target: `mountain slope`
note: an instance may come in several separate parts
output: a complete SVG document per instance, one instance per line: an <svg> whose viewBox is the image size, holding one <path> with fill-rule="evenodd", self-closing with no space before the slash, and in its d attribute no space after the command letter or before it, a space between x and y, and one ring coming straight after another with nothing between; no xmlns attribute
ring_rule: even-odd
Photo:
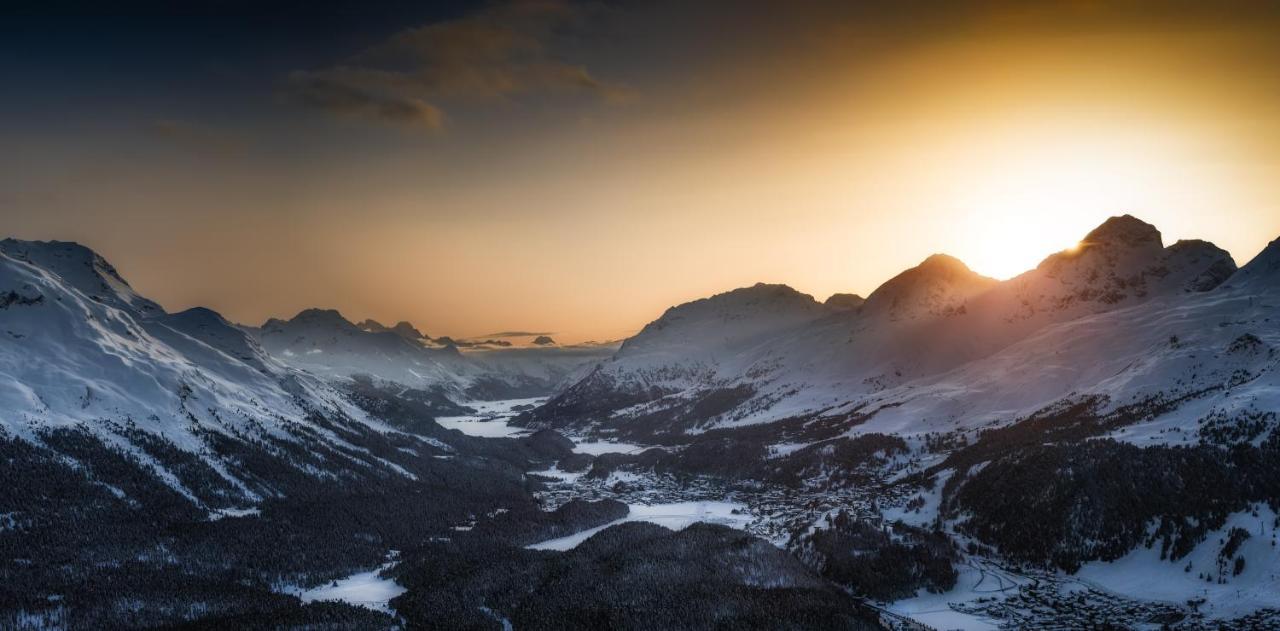
<svg viewBox="0 0 1280 631"><path fill-rule="evenodd" d="M674 308L624 345L620 352L594 372L521 420L525 425L599 430L648 435L774 421L813 415L845 415L879 407L876 401L900 401L899 389L914 391L958 367L992 356L1048 327L1155 301L1177 301L1215 288L1236 269L1227 253L1205 242L1181 242L1165 248L1157 229L1130 216L1112 218L1087 235L1078 249L1051 255L1035 269L1004 283L979 276L955 259L938 254L886 282L855 309L802 304L785 326L775 326L776 316L717 297ZM1028 377L1039 384L1053 381Z"/></svg>
<svg viewBox="0 0 1280 631"><path fill-rule="evenodd" d="M392 620L343 605L306 606L282 591L291 586L311 586L382 564L391 550L406 550L449 535L455 525L507 510L538 513L523 471L546 466L570 453L562 438L550 435L482 440L440 427L420 400L375 390L340 390L319 378L275 360L245 332L206 308L171 314L135 293L102 257L76 244L5 241L0 247L0 559L0 628L143 628L182 625L204 617L276 626L286 619L298 625L346 628L393 628Z"/></svg>

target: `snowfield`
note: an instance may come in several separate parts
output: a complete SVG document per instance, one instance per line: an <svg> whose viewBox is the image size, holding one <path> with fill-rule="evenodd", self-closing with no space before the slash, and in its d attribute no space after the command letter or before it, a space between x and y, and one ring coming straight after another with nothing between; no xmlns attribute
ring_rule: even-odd
<svg viewBox="0 0 1280 631"><path fill-rule="evenodd" d="M629 512L627 517L564 537L554 539L527 546L529 549L563 551L572 549L595 534L610 527L621 523L639 521L653 523L672 530L681 530L695 523L706 522L742 529L752 520L751 515L747 511L745 505L731 502L698 501L664 504L628 504Z"/></svg>
<svg viewBox="0 0 1280 631"><path fill-rule="evenodd" d="M373 570L359 573L334 581L330 584L304 590L296 590L292 592L305 602L324 601L339 601L388 613L394 613L388 602L407 590L391 579L381 578L379 574L393 566L394 561Z"/></svg>

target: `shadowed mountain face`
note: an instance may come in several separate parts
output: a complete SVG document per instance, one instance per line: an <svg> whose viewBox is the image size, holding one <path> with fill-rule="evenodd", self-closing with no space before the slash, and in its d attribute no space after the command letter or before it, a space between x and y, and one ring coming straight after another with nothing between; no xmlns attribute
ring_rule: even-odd
<svg viewBox="0 0 1280 631"><path fill-rule="evenodd" d="M1068 323L1149 304L1149 317L1156 318L1172 309L1170 301L1194 304L1236 273L1235 264L1226 252L1204 241L1182 241L1165 248L1157 228L1128 215L1110 219L1086 235L1077 249L1050 255L1035 269L1004 282L979 276L955 258L937 254L884 283L864 301L844 297L821 304L784 286L757 285L672 308L623 345L616 356L521 421L530 425L651 434L770 422L813 415L839 415L855 409L877 409L889 401L919 400L932 392L920 387L1000 354L1004 349ZM1061 378L1034 372L1027 378L1038 383L1026 396L1005 396L1032 410L1069 394L1071 389L1055 389ZM962 425L976 422L997 410L971 404L961 418L949 407L932 411Z"/></svg>

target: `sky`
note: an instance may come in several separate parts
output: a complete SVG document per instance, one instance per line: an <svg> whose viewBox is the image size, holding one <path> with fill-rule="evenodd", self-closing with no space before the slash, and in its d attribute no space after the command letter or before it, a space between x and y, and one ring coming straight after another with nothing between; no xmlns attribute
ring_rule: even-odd
<svg viewBox="0 0 1280 631"><path fill-rule="evenodd" d="M0 8L0 231L8 237L80 241L103 254L139 291L174 311L200 304L248 325L313 307L337 308L350 319L410 320L429 335L474 336L510 329L554 332L561 341L624 338L675 304L758 282L784 282L821 300L836 292L866 293L937 251L954 255L984 274L1006 279L1073 244L1109 216L1130 213L1157 225L1168 244L1187 237L1211 240L1244 264L1280 232L1280 10L1267 3L1095 2L653 2L261 3L230 0L216 3L33 3Z"/></svg>

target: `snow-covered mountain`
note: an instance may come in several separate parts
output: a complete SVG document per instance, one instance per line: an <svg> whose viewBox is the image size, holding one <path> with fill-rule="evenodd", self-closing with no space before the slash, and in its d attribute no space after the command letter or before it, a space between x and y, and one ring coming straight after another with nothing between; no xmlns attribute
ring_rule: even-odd
<svg viewBox="0 0 1280 631"><path fill-rule="evenodd" d="M1002 283L979 275L951 256L935 255L884 283L854 309L845 300L825 305L784 286L757 286L674 307L640 332L595 371L522 420L530 425L642 433L697 431L810 416L866 415L884 407L883 422L905 431L912 422L922 431L936 430L909 414L960 423L959 415L979 422L1011 411L1047 405L1085 386L1080 380L1064 381L1043 353L1057 346L1086 365L1100 365L1109 349L1116 349L1115 361L1130 362L1118 352L1143 336L1118 332L1115 346L1094 335L1083 346L1071 331L1095 321L1150 331L1143 320L1164 317L1225 297L1227 289L1212 292L1236 271L1229 254L1204 241L1181 241L1165 248L1155 227L1130 216L1112 218L1088 234L1076 249L1050 255L1035 269ZM1008 385L1009 397L986 400L953 385L968 370L979 379ZM945 405L926 414L907 403L943 399L953 392L963 409ZM999 361L1022 363L1008 376L992 364ZM1242 269L1238 279L1254 274Z"/></svg>
<svg viewBox="0 0 1280 631"><path fill-rule="evenodd" d="M927 587L946 594L908 598L892 609L975 615L1017 626L1090 626L1097 616L1141 625L1160 619L1176 628L1264 628L1279 607L1275 543L1280 487L1280 239L1239 270L1227 253L1205 241L1181 241L1166 247L1155 227L1126 215L1110 219L1087 235L1077 248L1051 255L1034 269L1004 282L982 278L953 258L937 255L886 282L855 308L843 299L821 304L784 286L746 288L672 308L583 379L517 420L519 424L617 437L658 447L641 453L596 461L591 474L607 480L672 471L784 485L819 506L841 505L835 497L852 496L842 508L799 518L787 546L826 575L874 598L891 568L909 567L896 599ZM960 569L960 585L926 580L940 566ZM941 558L963 546L972 572ZM983 583L1012 564L1022 572L1001 578L995 593Z"/></svg>
<svg viewBox="0 0 1280 631"><path fill-rule="evenodd" d="M75 243L0 241L0 328L5 336L0 348L0 406L6 411L0 422L10 432L27 435L36 428L92 424L104 421L128 422L184 445L195 445L192 426L232 432L251 426L272 433L288 422L303 422L310 410L330 410L360 418L360 413L319 380L286 367L266 354L254 340L210 310L194 309L172 315L136 293L102 257Z"/></svg>
<svg viewBox="0 0 1280 631"><path fill-rule="evenodd" d="M259 341L264 349L281 362L322 377L330 382L347 383L353 377L369 377L381 382L419 390L437 392L456 402L540 396L549 394L584 366L592 364L608 356L614 349L608 346L524 347L475 346L462 349L452 343L438 344L444 337L433 341L406 321L389 328L369 319L357 326L335 310L307 309L288 320L270 319L258 328L244 328Z"/></svg>
<svg viewBox="0 0 1280 631"><path fill-rule="evenodd" d="M1226 252L1199 240L1165 246L1155 227L1128 216L1109 219L1071 250L1050 255L1037 268L1005 282L984 278L950 256L935 255L889 280L865 298L839 294L823 303L785 286L759 284L673 307L620 346L459 347L424 335L413 324L352 323L336 311L313 309L256 328L235 326L207 308L170 313L140 295L101 257L77 244L2 241L0 247L0 450L11 492L0 518L0 538L19 551L38 540L42 559L103 557L201 560L190 581L228 556L272 558L255 580L273 585L300 571L313 583L406 549L511 513L544 520L529 492L554 479L592 497L731 492L760 512L760 530L823 578L901 611L968 611L1028 628L1121 613L1127 623L1169 622L1187 629L1230 618L1237 629L1277 619L1276 512L1280 499L1280 239L1239 270ZM551 431L513 439L468 438L431 420L473 400L547 393L558 382L568 386L514 422L657 445L658 449L571 453L573 443ZM50 568L33 594L63 593L83 580ZM16 583L33 570L16 562L0 569ZM336 558L306 560L316 541ZM277 534L241 549L239 542L260 532ZM999 579L999 597L977 587ZM258 515L243 526L224 517ZM42 595L36 609L57 617Z"/></svg>

